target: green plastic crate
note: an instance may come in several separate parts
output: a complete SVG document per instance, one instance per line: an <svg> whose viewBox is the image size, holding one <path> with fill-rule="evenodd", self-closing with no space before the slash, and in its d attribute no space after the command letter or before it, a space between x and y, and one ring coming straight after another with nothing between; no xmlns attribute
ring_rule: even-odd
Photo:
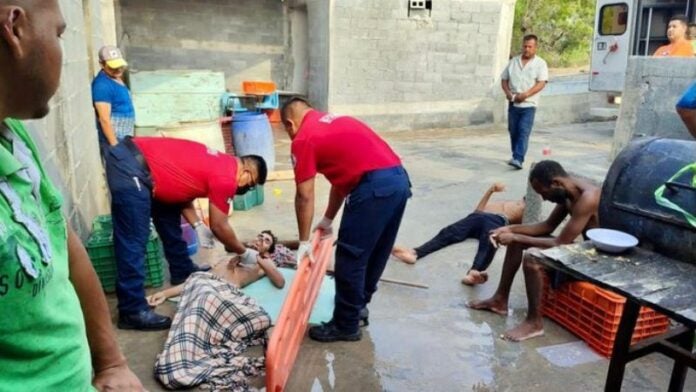
<svg viewBox="0 0 696 392"><path fill-rule="evenodd" d="M111 232L113 227L112 224L112 219L111 215L101 215L96 217L95 217L92 223L92 231L97 232L102 231Z"/></svg>
<svg viewBox="0 0 696 392"><path fill-rule="evenodd" d="M250 209L258 205L263 204L264 200L264 191L263 186L259 185L254 188L243 195L238 195L234 197L233 202L233 210L238 211L245 211Z"/></svg>
<svg viewBox="0 0 696 392"><path fill-rule="evenodd" d="M98 231L92 233L87 243L87 250L95 270L106 293L115 291L117 275L115 257L113 246L113 238L110 232ZM164 281L164 267L162 257L163 254L161 244L157 235L154 231L151 231L150 237L146 246L146 253L145 266L146 272L145 287L159 287L163 285Z"/></svg>
<svg viewBox="0 0 696 392"><path fill-rule="evenodd" d="M111 233L113 230L112 215L101 215L94 218L92 224L92 233L99 232L106 232ZM151 221L150 226L150 230L155 231L154 225Z"/></svg>

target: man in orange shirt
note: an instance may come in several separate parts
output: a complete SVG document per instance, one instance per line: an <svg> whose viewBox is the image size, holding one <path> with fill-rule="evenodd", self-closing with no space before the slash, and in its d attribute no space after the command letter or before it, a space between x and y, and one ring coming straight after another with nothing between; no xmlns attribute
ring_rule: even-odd
<svg viewBox="0 0 696 392"><path fill-rule="evenodd" d="M694 57L694 50L690 42L687 38L688 20L684 15L675 15L670 19L667 30L667 36L669 40L669 44L660 47L654 52L654 57Z"/></svg>

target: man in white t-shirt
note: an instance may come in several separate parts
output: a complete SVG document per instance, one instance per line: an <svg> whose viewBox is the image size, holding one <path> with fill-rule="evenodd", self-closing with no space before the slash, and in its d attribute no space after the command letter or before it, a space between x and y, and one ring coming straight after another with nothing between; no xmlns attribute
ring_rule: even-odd
<svg viewBox="0 0 696 392"><path fill-rule="evenodd" d="M501 79L501 86L509 102L508 115L508 126L511 142L512 158L507 162L516 169L522 169L530 135L532 130L536 110L539 100L539 93L545 86L548 79L548 68L546 63L543 59L536 55L538 38L531 34L523 37L522 54L512 58L502 74Z"/></svg>

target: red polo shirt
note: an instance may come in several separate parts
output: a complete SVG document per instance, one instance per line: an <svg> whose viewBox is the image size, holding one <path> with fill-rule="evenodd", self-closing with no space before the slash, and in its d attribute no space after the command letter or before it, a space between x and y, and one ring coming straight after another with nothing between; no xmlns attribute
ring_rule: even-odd
<svg viewBox="0 0 696 392"><path fill-rule="evenodd" d="M299 184L314 177L317 172L323 174L332 185L345 196L352 191L366 172L393 167L401 164L400 158L396 155L386 142L365 124L351 117L334 115L312 110L306 114L291 147L296 183Z"/></svg>
<svg viewBox="0 0 696 392"><path fill-rule="evenodd" d="M156 200L172 204L181 204L190 202L196 198L209 198L210 202L224 213L228 213L231 199L235 194L237 187L237 162L235 158L193 141L172 138L152 137L137 137L132 140L142 153L150 170L154 183L153 196Z"/></svg>

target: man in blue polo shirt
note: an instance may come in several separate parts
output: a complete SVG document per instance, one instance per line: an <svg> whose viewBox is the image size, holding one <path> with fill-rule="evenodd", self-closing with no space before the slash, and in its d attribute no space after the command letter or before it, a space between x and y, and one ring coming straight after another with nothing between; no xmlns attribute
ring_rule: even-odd
<svg viewBox="0 0 696 392"><path fill-rule="evenodd" d="M102 69L92 82L92 95L97 121L97 128L99 132L100 149L117 144L127 136L134 136L135 113L130 92L124 82L123 77L127 64L118 48L113 46L104 46L99 51L99 61Z"/></svg>

